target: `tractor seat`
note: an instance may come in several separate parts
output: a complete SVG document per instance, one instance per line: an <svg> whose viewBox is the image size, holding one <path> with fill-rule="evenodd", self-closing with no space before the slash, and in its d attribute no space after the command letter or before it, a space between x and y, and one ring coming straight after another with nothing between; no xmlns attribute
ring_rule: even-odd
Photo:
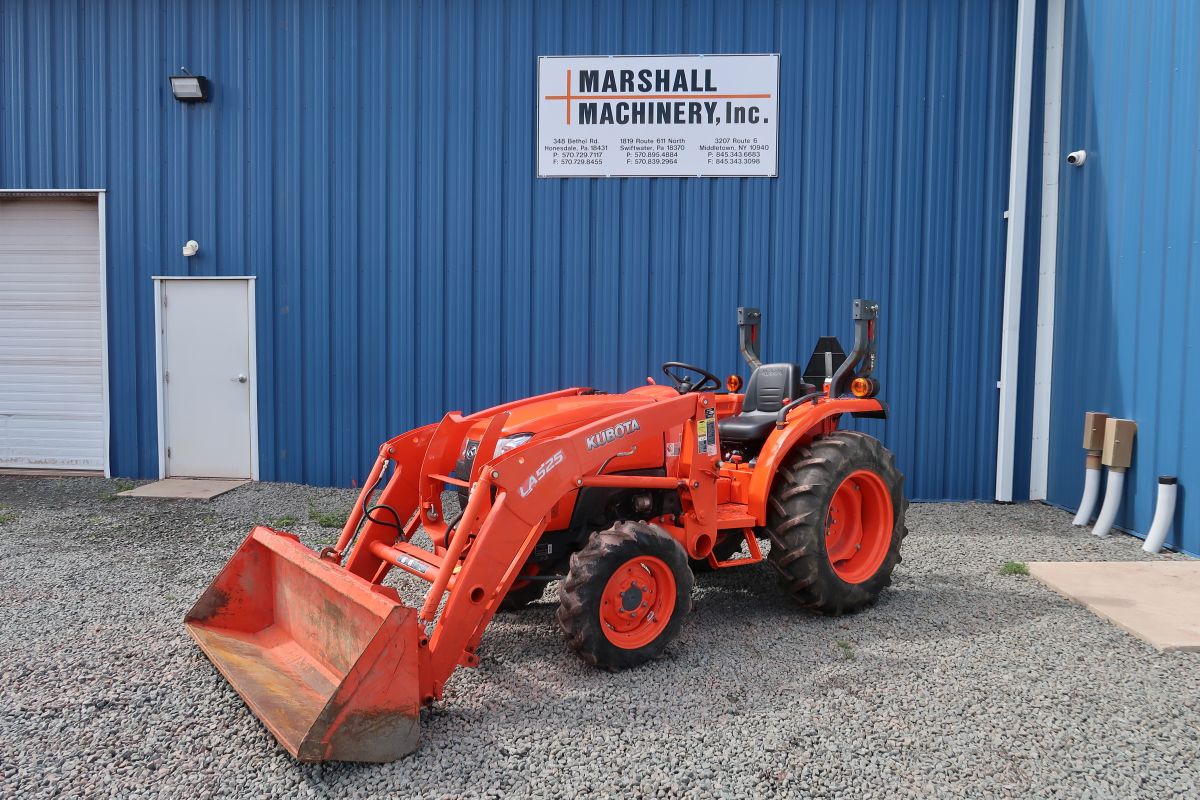
<svg viewBox="0 0 1200 800"><path fill-rule="evenodd" d="M794 400L817 390L813 385L804 382L800 366L792 363L773 363L760 365L753 372L746 387L742 413L718 421L718 429L721 443L731 449L744 449L748 446L758 447L763 442L775 425L777 414L787 401Z"/></svg>

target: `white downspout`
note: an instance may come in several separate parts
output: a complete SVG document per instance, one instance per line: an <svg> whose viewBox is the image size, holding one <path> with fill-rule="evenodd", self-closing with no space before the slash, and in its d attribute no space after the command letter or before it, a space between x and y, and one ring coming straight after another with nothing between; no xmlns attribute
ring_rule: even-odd
<svg viewBox="0 0 1200 800"><path fill-rule="evenodd" d="M1106 537L1110 534L1119 510L1123 495L1126 467L1109 467L1105 496L1101 509L1092 532L1099 537Z"/></svg>
<svg viewBox="0 0 1200 800"><path fill-rule="evenodd" d="M1108 418L1105 422L1104 441L1101 459L1102 464L1108 467L1108 475L1104 501L1092 532L1097 536L1102 537L1108 536L1116 520L1124 492L1125 475L1132 463L1134 440L1136 436L1137 426L1133 420Z"/></svg>
<svg viewBox="0 0 1200 800"><path fill-rule="evenodd" d="M1006 259L1002 321L998 424L997 429L996 501L1011 502L1013 495L1013 474L1020 326L1022 275L1028 174L1034 38L1036 15L1036 0L1018 0L1011 148Z"/></svg>
<svg viewBox="0 0 1200 800"><path fill-rule="evenodd" d="M1057 239L1058 232L1062 78L1064 54L1065 0L1048 0L1047 7L1044 101L1044 121L1037 328L1036 343L1030 476L1030 500L1044 500L1047 496L1055 310ZM1097 464L1095 477L1098 485L1099 469Z"/></svg>
<svg viewBox="0 0 1200 800"><path fill-rule="evenodd" d="M1100 463L1099 456L1089 453L1085 474L1085 487L1077 513L1073 520L1073 526L1083 527L1089 524L1098 497L1102 471Z"/></svg>
<svg viewBox="0 0 1200 800"><path fill-rule="evenodd" d="M1160 476L1158 480L1158 495L1156 512L1142 548L1147 553L1158 553L1162 548L1173 521L1174 517L1177 495L1177 476Z"/></svg>

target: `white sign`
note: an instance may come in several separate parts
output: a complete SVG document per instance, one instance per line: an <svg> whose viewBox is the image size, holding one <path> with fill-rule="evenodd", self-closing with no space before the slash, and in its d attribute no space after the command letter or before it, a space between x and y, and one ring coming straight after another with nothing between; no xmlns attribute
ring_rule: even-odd
<svg viewBox="0 0 1200 800"><path fill-rule="evenodd" d="M777 145L778 55L708 55L688 56L539 57L538 134L538 174L542 177L696 176L777 176Z"/></svg>

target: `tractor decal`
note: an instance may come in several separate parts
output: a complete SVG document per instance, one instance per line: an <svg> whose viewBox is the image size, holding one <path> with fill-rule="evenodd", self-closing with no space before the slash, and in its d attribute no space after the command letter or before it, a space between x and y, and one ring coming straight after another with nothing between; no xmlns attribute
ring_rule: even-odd
<svg viewBox="0 0 1200 800"><path fill-rule="evenodd" d="M399 554L396 559L403 565L421 574L425 574L430 567L423 562L404 554Z"/></svg>
<svg viewBox="0 0 1200 800"><path fill-rule="evenodd" d="M613 442L625 436L640 430L640 426L636 418L617 424L586 438L586 449L590 451Z"/></svg>
<svg viewBox="0 0 1200 800"><path fill-rule="evenodd" d="M537 468L519 488L520 497L528 497L539 481L546 477L550 472L564 460L564 454L562 450L559 450Z"/></svg>

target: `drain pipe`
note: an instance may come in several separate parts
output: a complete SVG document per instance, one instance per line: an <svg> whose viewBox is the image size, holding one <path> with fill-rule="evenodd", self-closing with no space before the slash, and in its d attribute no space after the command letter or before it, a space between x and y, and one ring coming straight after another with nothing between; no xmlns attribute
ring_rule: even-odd
<svg viewBox="0 0 1200 800"><path fill-rule="evenodd" d="M1099 537L1108 536L1116 519L1122 497L1126 471L1131 464L1133 443L1136 432L1136 424L1133 420L1119 419L1108 419L1105 426L1104 443L1101 460L1109 469L1105 497L1100 513L1092 532Z"/></svg>
<svg viewBox="0 0 1200 800"><path fill-rule="evenodd" d="M1158 495L1155 515L1152 524L1142 548L1145 552L1154 554L1160 551L1165 541L1174 517L1177 493L1177 476L1160 476L1158 480Z"/></svg>
<svg viewBox="0 0 1200 800"><path fill-rule="evenodd" d="M1034 55L1037 0L1017 0L1016 38L1014 50L1014 79L1011 133L1008 208L1003 214L1007 222L1005 263L1001 325L1001 341L997 428L995 502L1012 503L1013 489L1019 367L1022 280L1028 186L1031 103L1033 93Z"/></svg>
<svg viewBox="0 0 1200 800"><path fill-rule="evenodd" d="M1123 492L1125 474L1126 470L1122 467L1109 467L1105 498L1099 515L1092 532L1095 536L1103 538L1109 535L1116 518Z"/></svg>
<svg viewBox="0 0 1200 800"><path fill-rule="evenodd" d="M1085 463L1085 483L1083 495L1073 524L1078 527L1086 526L1091 520L1099 490L1101 474L1101 455L1103 448L1104 430L1108 415L1100 412L1085 412L1083 447L1087 453Z"/></svg>

